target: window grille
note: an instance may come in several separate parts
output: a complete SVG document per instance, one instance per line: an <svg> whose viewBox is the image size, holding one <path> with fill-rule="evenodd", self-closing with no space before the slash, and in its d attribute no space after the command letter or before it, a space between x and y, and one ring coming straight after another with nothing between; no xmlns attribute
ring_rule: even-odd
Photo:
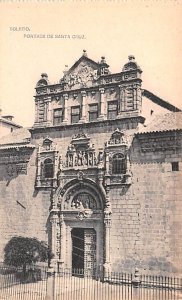
<svg viewBox="0 0 182 300"><path fill-rule="evenodd" d="M98 117L98 104L92 104L90 105L89 106L89 120L90 122L96 120Z"/></svg>
<svg viewBox="0 0 182 300"><path fill-rule="evenodd" d="M57 109L55 109L53 115L53 123L54 125L58 125L62 123L63 121L63 109L61 108Z"/></svg>
<svg viewBox="0 0 182 300"><path fill-rule="evenodd" d="M80 119L80 106L74 106L76 107L71 107L71 123L73 124L74 123L78 123Z"/></svg>
<svg viewBox="0 0 182 300"><path fill-rule="evenodd" d="M118 153L114 155L112 161L112 174L125 174L126 172L126 158L123 154L119 153Z"/></svg>
<svg viewBox="0 0 182 300"><path fill-rule="evenodd" d="M43 170L44 178L46 179L53 178L54 176L54 172L53 163L51 159L45 159L43 166Z"/></svg>
<svg viewBox="0 0 182 300"><path fill-rule="evenodd" d="M118 102L116 101L111 101L113 102L109 102L108 105L108 119L115 119L115 118L118 114Z"/></svg>

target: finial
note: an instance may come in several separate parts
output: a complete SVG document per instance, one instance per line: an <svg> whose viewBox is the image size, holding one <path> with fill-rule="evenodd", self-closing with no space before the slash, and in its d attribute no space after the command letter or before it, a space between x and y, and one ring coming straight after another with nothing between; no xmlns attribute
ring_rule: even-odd
<svg viewBox="0 0 182 300"><path fill-rule="evenodd" d="M41 76L43 78L48 78L48 75L46 73L42 73Z"/></svg>
<svg viewBox="0 0 182 300"><path fill-rule="evenodd" d="M128 56L129 61L134 61L135 60L135 56L131 55Z"/></svg>
<svg viewBox="0 0 182 300"><path fill-rule="evenodd" d="M101 63L106 63L105 56L101 56Z"/></svg>
<svg viewBox="0 0 182 300"><path fill-rule="evenodd" d="M87 57L87 52L84 48L83 53L82 55L86 57Z"/></svg>
<svg viewBox="0 0 182 300"><path fill-rule="evenodd" d="M68 71L68 65L65 65L65 70L64 68L63 74L66 75Z"/></svg>

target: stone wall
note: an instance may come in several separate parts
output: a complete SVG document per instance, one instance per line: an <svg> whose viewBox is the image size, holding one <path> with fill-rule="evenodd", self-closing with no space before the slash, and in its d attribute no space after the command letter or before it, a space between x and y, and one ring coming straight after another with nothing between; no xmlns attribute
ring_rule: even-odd
<svg viewBox="0 0 182 300"><path fill-rule="evenodd" d="M141 154L141 145L136 139L133 144L133 149L131 149L131 162L132 166L133 182L130 188L121 190L117 189L112 190L111 194L112 210L111 251L113 269L120 270L133 271L135 267L139 267L143 273L166 274L167 273L182 273L182 267L181 259L182 251L182 240L181 236L182 222L182 204L181 206L182 193L181 186L182 174L181 149L151 152ZM179 171L172 171L172 162L179 162ZM181 139L181 135L176 135L177 140Z"/></svg>
<svg viewBox="0 0 182 300"><path fill-rule="evenodd" d="M47 233L48 227L47 220L49 215L50 197L50 191L39 191L35 190L36 161L36 150L32 155L28 164L27 170L27 174L23 174L17 175L11 178L7 175L6 170L6 165L0 165L0 188L1 192L0 211L0 260L3 260L4 251L4 247L11 237L16 236L35 237L41 240L47 241Z"/></svg>
<svg viewBox="0 0 182 300"><path fill-rule="evenodd" d="M170 149L163 151L153 151L144 152L141 140L135 137L130 150L130 157L132 177L132 184L129 186L112 187L109 193L112 207L112 217L110 241L111 257L112 270L132 272L135 267L139 267L143 273L166 274L177 272L181 272L182 268L181 264L182 244L181 231L182 225L181 184L181 170L182 166L180 149L174 150ZM37 150L35 149L28 163L27 174L21 174L10 179L6 176L5 167L1 163L0 178L0 187L2 195L0 206L0 230L1 234L0 253L2 260L3 254L3 249L5 245L11 237L17 235L35 237L41 240L47 241L49 226L48 220L51 194L50 188L35 188ZM45 133L35 133L31 141L38 146L48 134L57 144L59 153L65 158L67 148L75 131L72 127L70 130L64 131L50 130L49 134ZM95 146L97 154L100 148L104 148L105 142L109 140L113 131L118 127L118 123L109 127L93 127L87 128L87 132ZM179 161L179 171L172 171L171 162ZM131 129L126 132L131 138L134 133L135 129ZM127 124L121 123L120 127L127 127ZM145 140L150 143L148 135ZM181 136L175 136L180 140Z"/></svg>

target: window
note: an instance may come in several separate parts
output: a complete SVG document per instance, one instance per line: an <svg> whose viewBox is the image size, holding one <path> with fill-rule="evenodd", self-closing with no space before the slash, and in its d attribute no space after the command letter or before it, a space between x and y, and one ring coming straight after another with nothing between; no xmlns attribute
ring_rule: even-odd
<svg viewBox="0 0 182 300"><path fill-rule="evenodd" d="M126 172L126 159L124 155L120 153L113 155L112 166L112 174L125 174Z"/></svg>
<svg viewBox="0 0 182 300"><path fill-rule="evenodd" d="M92 104L90 105L89 106L89 121L93 121L97 119L98 117L98 104Z"/></svg>
<svg viewBox="0 0 182 300"><path fill-rule="evenodd" d="M53 163L51 159L45 159L44 163L43 174L45 179L53 178L54 176Z"/></svg>
<svg viewBox="0 0 182 300"><path fill-rule="evenodd" d="M109 102L108 105L108 119L113 119L117 116L118 112L118 102L116 101L111 101L113 102Z"/></svg>
<svg viewBox="0 0 182 300"><path fill-rule="evenodd" d="M63 122L63 109L61 108L57 109L55 109L53 115L53 123L54 125L58 125Z"/></svg>
<svg viewBox="0 0 182 300"><path fill-rule="evenodd" d="M76 107L71 107L71 123L78 123L80 119L80 106L74 106Z"/></svg>
<svg viewBox="0 0 182 300"><path fill-rule="evenodd" d="M179 162L172 162L171 165L172 167L172 171L179 171Z"/></svg>

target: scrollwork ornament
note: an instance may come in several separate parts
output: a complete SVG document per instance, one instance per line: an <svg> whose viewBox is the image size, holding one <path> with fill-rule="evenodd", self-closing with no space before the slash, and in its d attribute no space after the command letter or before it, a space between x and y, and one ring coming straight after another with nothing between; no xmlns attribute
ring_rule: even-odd
<svg viewBox="0 0 182 300"><path fill-rule="evenodd" d="M77 177L79 181L83 181L84 177L84 173L81 171L80 170L77 174Z"/></svg>

